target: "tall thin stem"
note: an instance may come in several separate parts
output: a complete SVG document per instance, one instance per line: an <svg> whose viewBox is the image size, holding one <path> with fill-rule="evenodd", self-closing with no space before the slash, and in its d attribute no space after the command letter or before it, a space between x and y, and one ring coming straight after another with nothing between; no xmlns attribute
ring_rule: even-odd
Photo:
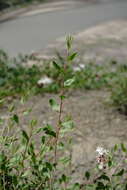
<svg viewBox="0 0 127 190"><path fill-rule="evenodd" d="M60 99L60 106L59 117L57 126L56 135L55 148L55 163L57 163L57 148L59 137L61 125L62 119L61 120L62 115L63 105L63 101L62 97ZM63 92L62 95L60 95L63 96Z"/></svg>
<svg viewBox="0 0 127 190"><path fill-rule="evenodd" d="M61 85L60 100L60 108L59 112L58 121L56 132L55 148L55 152L53 153L55 153L54 158L55 156L55 164L57 164L57 146L58 144L60 131L61 127L62 119L63 103L63 98L65 94L64 80L64 76L62 76ZM68 62L68 58L70 53L71 43L72 43L72 39L70 36L67 40L67 59L65 64L64 62L63 68L64 74L65 74Z"/></svg>

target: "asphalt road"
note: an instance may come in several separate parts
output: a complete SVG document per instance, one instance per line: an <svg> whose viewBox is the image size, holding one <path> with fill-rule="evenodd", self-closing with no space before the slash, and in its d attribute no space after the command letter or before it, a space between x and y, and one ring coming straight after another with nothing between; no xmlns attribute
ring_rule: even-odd
<svg viewBox="0 0 127 190"><path fill-rule="evenodd" d="M60 10L49 12L40 12L32 15L26 16L21 16L16 19L5 22L0 24L0 48L4 48L11 56L15 56L20 53L24 54L29 53L33 51L37 51L42 50L50 43L57 38L61 37L61 36L75 33L104 22L120 19L127 19L127 0L100 0L100 2L87 5L83 1L76 0L80 2L80 5L76 4L76 6L71 6L67 8Z"/></svg>

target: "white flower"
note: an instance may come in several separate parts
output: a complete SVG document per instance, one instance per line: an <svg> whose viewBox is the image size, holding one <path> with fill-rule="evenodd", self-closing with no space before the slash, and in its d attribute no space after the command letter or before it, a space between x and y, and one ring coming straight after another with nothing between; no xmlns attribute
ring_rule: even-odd
<svg viewBox="0 0 127 190"><path fill-rule="evenodd" d="M36 83L39 85L43 85L50 84L54 81L52 79L46 76L42 78Z"/></svg>
<svg viewBox="0 0 127 190"><path fill-rule="evenodd" d="M79 66L73 66L73 69L75 72L80 71L85 68L85 65L83 64L79 64Z"/></svg>
<svg viewBox="0 0 127 190"><path fill-rule="evenodd" d="M79 66L82 70L83 69L85 68L85 64L79 64Z"/></svg>
<svg viewBox="0 0 127 190"><path fill-rule="evenodd" d="M98 167L101 171L104 167L104 165L102 161L98 166Z"/></svg>
<svg viewBox="0 0 127 190"><path fill-rule="evenodd" d="M73 69L75 72L80 71L81 71L81 68L80 67L74 66Z"/></svg>
<svg viewBox="0 0 127 190"><path fill-rule="evenodd" d="M97 147L96 151L99 155L103 155L108 153L108 151L102 147Z"/></svg>

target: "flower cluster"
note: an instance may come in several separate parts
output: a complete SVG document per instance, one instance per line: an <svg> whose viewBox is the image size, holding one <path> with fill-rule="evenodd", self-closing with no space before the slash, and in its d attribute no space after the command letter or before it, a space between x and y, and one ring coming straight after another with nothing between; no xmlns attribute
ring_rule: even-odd
<svg viewBox="0 0 127 190"><path fill-rule="evenodd" d="M107 156L108 154L108 150L107 150L102 147L97 147L96 151L98 155L97 154L97 159L98 167L100 170L105 169L106 169L106 167L108 160Z"/></svg>

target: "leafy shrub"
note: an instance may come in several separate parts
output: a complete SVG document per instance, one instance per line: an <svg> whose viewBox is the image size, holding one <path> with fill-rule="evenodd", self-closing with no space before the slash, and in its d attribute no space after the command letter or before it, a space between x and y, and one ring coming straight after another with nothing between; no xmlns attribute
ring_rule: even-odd
<svg viewBox="0 0 127 190"><path fill-rule="evenodd" d="M4 1L6 0L0 0L0 10L4 9L9 7L9 1L8 0Z"/></svg>
<svg viewBox="0 0 127 190"><path fill-rule="evenodd" d="M126 73L127 69L126 65L120 65L117 71L118 75L117 73L117 78L114 80L111 92L111 99L113 103L120 112L126 114L127 116L127 80Z"/></svg>
<svg viewBox="0 0 127 190"><path fill-rule="evenodd" d="M27 4L31 3L35 1L35 2L40 1L38 2L42 2L45 0L0 0L0 10L1 10L14 6L20 5Z"/></svg>
<svg viewBox="0 0 127 190"><path fill-rule="evenodd" d="M35 65L29 68L27 67L26 69L25 67L21 65L20 61L16 60L12 60L8 58L7 54L1 50L0 55L0 86L1 90L0 93L0 97L10 96L14 96L17 94L22 94L26 91L30 89L32 90L37 83L37 81L42 74L42 71L36 66Z"/></svg>
<svg viewBox="0 0 127 190"><path fill-rule="evenodd" d="M21 56L17 59L10 59L5 52L1 50L0 53L0 97L3 98L7 96L11 96L13 97L21 95L23 95L27 92L33 93L33 94L45 92L59 92L61 88L61 75L58 68L53 66L56 64L62 66L66 63L66 59L59 55L57 59L52 62L46 63L42 65L36 66L38 65L34 65L27 67L22 64L22 62L27 62L27 60L32 58L27 57L23 57ZM93 89L97 89L105 86L108 84L107 79L107 78L111 77L109 76L110 75L105 73L105 69L93 64L89 64L91 65L86 65L86 67L80 71L78 71L74 72L73 67L73 65L67 65L66 70L66 74L65 72L62 76L64 80L68 79L70 77L75 79L74 83L71 86L71 88ZM39 79L43 77L44 76L46 76L52 79L53 79L53 83L45 86L38 86L37 84ZM103 74L99 74L100 70L102 70ZM73 56L76 55L75 52Z"/></svg>

